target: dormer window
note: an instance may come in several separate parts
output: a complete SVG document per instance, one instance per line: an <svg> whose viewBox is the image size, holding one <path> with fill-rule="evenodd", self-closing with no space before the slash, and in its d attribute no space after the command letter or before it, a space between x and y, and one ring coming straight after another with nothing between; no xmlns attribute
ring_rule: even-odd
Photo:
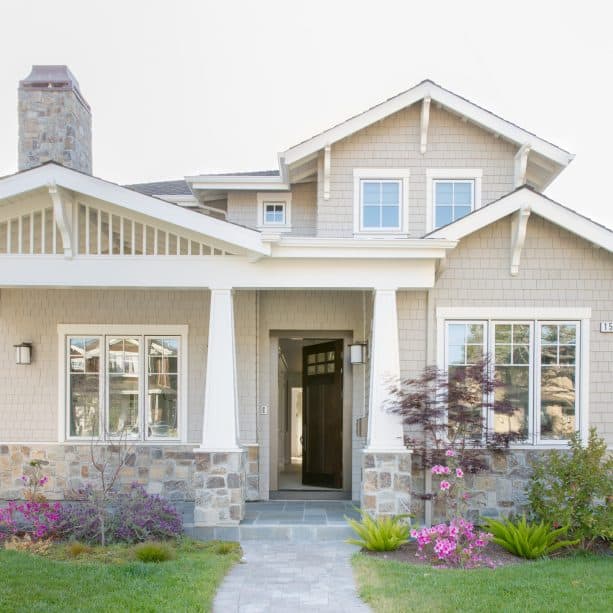
<svg viewBox="0 0 613 613"><path fill-rule="evenodd" d="M291 193L257 193L258 211L258 227L263 231L268 230L278 232L286 232L291 230Z"/></svg>
<svg viewBox="0 0 613 613"><path fill-rule="evenodd" d="M407 235L408 207L409 169L400 169L386 168L384 169L354 169L354 233L361 236L378 235Z"/></svg>
<svg viewBox="0 0 613 613"><path fill-rule="evenodd" d="M427 169L427 232L447 225L467 215L481 206L481 181L482 173L481 169Z"/></svg>

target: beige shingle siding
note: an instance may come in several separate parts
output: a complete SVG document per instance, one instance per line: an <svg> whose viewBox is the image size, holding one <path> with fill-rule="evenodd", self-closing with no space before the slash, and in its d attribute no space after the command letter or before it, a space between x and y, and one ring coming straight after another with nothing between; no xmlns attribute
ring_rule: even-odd
<svg viewBox="0 0 613 613"><path fill-rule="evenodd" d="M209 291L99 290L83 290L1 289L0 294L0 338L4 339L0 362L0 441L58 441L58 343L57 324L189 324L189 363L188 436L190 441L199 442L202 423L204 374L208 333ZM12 344L31 339L34 346L34 362L28 366L15 365Z"/></svg>
<svg viewBox="0 0 613 613"><path fill-rule="evenodd" d="M509 272L510 264L511 220L506 218L465 238L455 250L449 254L447 268L431 292L431 309L448 306L537 307L590 307L592 311L590 338L590 395L589 420L613 445L613 335L600 333L599 324L601 320L613 320L613 256L604 250L593 247L590 243L532 214L528 223L528 230L518 277L512 277Z"/></svg>
<svg viewBox="0 0 613 613"><path fill-rule="evenodd" d="M292 195L291 214L292 230L286 234L297 236L314 236L316 231L316 193L317 187L315 183L293 184L291 191ZM259 224L257 217L257 192L252 191L244 192L230 192L228 196L228 220L252 228L257 228Z"/></svg>
<svg viewBox="0 0 613 613"><path fill-rule="evenodd" d="M333 145L331 151L331 164L330 199L325 201L319 189L318 234L322 236L353 236L353 168L409 168L411 173L409 184L409 232L411 236L422 236L426 230L426 168L479 168L483 169L482 190L482 200L484 204L496 199L513 189L514 157L517 147L500 139L496 139L492 134L433 105L431 109L427 152L423 156L420 152L420 105L415 105L399 112Z"/></svg>

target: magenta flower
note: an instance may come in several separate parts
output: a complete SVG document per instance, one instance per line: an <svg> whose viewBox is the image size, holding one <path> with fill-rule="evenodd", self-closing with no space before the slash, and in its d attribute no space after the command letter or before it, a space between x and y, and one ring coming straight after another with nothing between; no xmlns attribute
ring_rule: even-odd
<svg viewBox="0 0 613 613"><path fill-rule="evenodd" d="M459 478L461 478L465 475L464 474L462 469L458 467L455 472L456 472L456 476Z"/></svg>
<svg viewBox="0 0 613 613"><path fill-rule="evenodd" d="M432 467L431 472L434 474L439 475L446 474L450 474L450 468L446 466L440 465L436 465Z"/></svg>
<svg viewBox="0 0 613 613"><path fill-rule="evenodd" d="M445 491L449 490L451 485L448 481L445 480L440 483L440 489L444 491Z"/></svg>
<svg viewBox="0 0 613 613"><path fill-rule="evenodd" d="M455 451L452 449L448 449L445 454L448 457L454 457L455 455Z"/></svg>

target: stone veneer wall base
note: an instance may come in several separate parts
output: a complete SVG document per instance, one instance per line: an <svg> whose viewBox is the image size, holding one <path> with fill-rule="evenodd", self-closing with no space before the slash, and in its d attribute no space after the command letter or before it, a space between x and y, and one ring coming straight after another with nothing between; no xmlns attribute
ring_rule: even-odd
<svg viewBox="0 0 613 613"><path fill-rule="evenodd" d="M194 525L198 527L211 526L236 525L244 518L247 484L248 451L243 450L236 452L204 452L196 451L195 491Z"/></svg>
<svg viewBox="0 0 613 613"><path fill-rule="evenodd" d="M412 458L410 450L395 452L370 452L366 449L363 454L363 473L361 493L361 507L373 516L389 516L409 513L411 505L411 480Z"/></svg>

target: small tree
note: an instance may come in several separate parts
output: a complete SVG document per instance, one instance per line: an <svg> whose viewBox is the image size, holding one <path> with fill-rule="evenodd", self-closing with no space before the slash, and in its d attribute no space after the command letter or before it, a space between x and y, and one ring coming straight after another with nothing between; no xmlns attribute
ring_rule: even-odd
<svg viewBox="0 0 613 613"><path fill-rule="evenodd" d="M450 458L454 459L454 470L459 467L462 472L476 473L488 467L482 451L500 452L508 447L510 442L525 438L525 432L509 433L502 434L493 432L487 427L487 414L492 410L499 414L511 415L515 409L507 400L496 400L495 390L501 385L493 375L488 357L476 364L452 368L449 372L433 366L427 367L418 378L406 380L392 390L391 411L401 416L408 431L404 440L420 459L424 470L449 464ZM424 499L436 498L436 494L424 492ZM449 491L443 491L444 495L449 499Z"/></svg>

